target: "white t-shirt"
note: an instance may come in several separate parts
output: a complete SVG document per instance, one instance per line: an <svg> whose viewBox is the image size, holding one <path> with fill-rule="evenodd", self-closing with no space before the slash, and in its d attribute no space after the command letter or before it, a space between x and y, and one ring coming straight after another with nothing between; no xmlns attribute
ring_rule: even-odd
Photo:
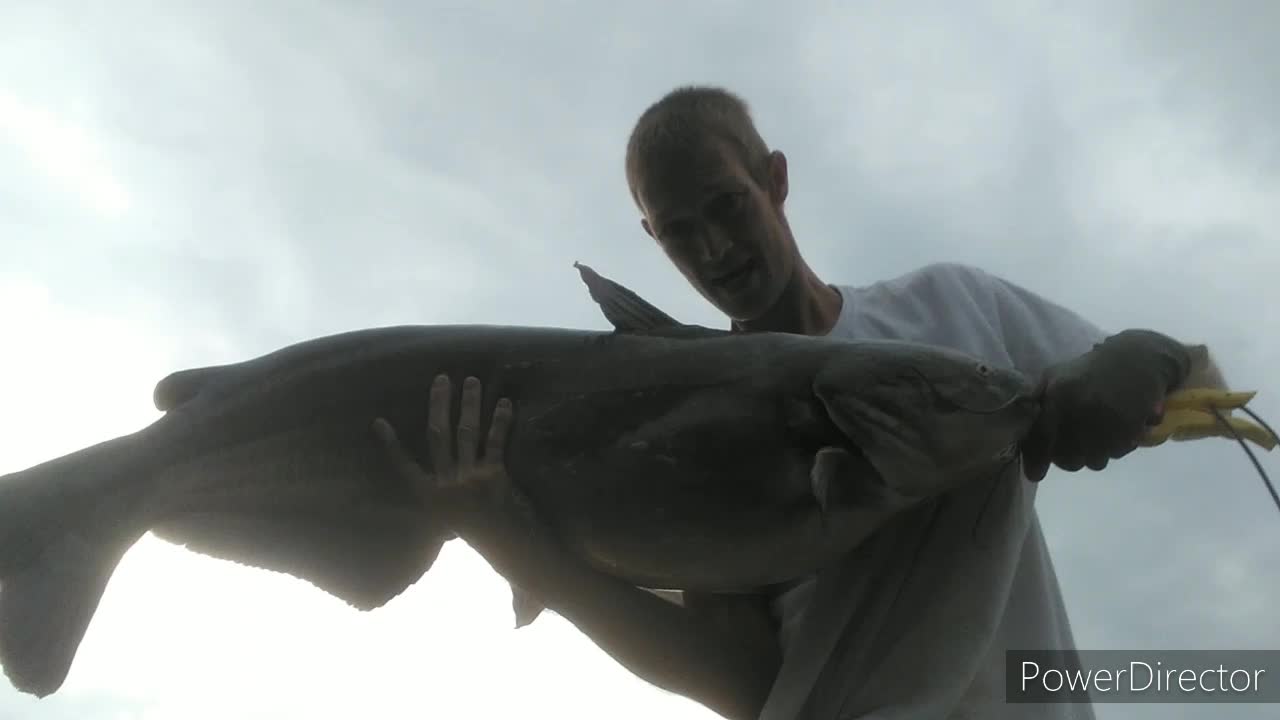
<svg viewBox="0 0 1280 720"><path fill-rule="evenodd" d="M900 516L852 552L845 560L775 597L774 607L782 626L784 661L761 720L978 720L1093 720L1088 704L1005 704L1005 649L1071 649L1075 646L1058 583L1033 505L1037 484L1022 482L980 483ZM1028 291L974 268L943 262L867 287L838 286L844 305L830 335L857 339L896 338L955 348L1037 378L1047 366L1080 355L1106 336L1103 331L1075 314ZM975 541L975 526L981 514L982 522Z"/></svg>

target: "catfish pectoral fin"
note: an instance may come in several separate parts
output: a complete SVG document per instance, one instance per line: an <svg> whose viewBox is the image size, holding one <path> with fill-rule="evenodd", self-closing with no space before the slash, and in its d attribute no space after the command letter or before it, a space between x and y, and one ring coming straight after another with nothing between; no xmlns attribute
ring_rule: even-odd
<svg viewBox="0 0 1280 720"><path fill-rule="evenodd" d="M858 507L882 507L887 502L886 489L876 469L861 455L844 448L827 446L820 449L815 453L810 472L810 478L813 495L824 518L831 510Z"/></svg>
<svg viewBox="0 0 1280 720"><path fill-rule="evenodd" d="M838 448L824 447L815 454L810 474L811 486L814 497L824 518L827 511L832 475L838 472L838 466L842 463L844 451Z"/></svg>
<svg viewBox="0 0 1280 720"><path fill-rule="evenodd" d="M534 595L511 582L512 604L515 617L515 628L519 629L532 623L541 613L546 608Z"/></svg>

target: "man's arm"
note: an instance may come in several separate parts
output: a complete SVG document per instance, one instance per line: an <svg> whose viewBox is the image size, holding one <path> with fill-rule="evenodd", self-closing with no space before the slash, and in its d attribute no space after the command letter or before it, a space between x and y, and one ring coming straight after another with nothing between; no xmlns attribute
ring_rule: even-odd
<svg viewBox="0 0 1280 720"><path fill-rule="evenodd" d="M989 295L992 301L993 316L1017 369L1034 377L1041 375L1048 367L1081 356L1112 334L1079 314L1020 285L973 267L953 264L953 271L966 277L974 294ZM1187 344L1187 349L1191 356L1191 370L1182 384L1187 387L1228 389L1222 372L1208 346Z"/></svg>
<svg viewBox="0 0 1280 720"><path fill-rule="evenodd" d="M1075 312L1017 284L975 268L965 268L976 292L991 297L995 322L1016 368L1032 377L1039 377L1051 366L1083 355L1107 337L1109 332Z"/></svg>
<svg viewBox="0 0 1280 720"><path fill-rule="evenodd" d="M1098 471L1137 448L1145 431L1161 419L1163 400L1170 391L1189 386L1225 388L1225 380L1206 346L1187 344L1151 330L1128 329L1110 335L1075 313L1017 285L975 269L962 266L954 268L976 298L987 297L988 313L1016 367L1040 381L1041 415L1022 445L1024 470L1029 480L1042 480L1051 463L1071 472L1086 467Z"/></svg>
<svg viewBox="0 0 1280 720"><path fill-rule="evenodd" d="M518 583L575 626L615 660L641 678L661 688L695 700L727 718L756 719L772 687L782 660L773 621L760 595L731 596L685 593L682 604L673 602L582 565L577 559L548 544L538 568L525 572L505 563L499 550L480 551L511 582Z"/></svg>
<svg viewBox="0 0 1280 720"><path fill-rule="evenodd" d="M701 703L727 718L747 720L757 718L780 666L780 647L764 599L756 596L717 596L686 594L679 604L600 572L563 549L507 475L502 455L513 410L504 400L496 405L483 455L477 450L481 392L478 381L468 378L463 387L460 417L455 436L450 417L450 382L439 377L431 389L428 430L434 473L425 472L402 448L389 425L379 420L377 429L402 476L415 487L436 513L442 513L455 531L513 586L564 617L618 662L647 682Z"/></svg>

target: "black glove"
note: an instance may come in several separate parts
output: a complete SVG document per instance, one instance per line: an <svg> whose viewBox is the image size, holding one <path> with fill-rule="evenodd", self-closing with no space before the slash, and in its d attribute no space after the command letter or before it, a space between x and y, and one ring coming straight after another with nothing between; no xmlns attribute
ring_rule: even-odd
<svg viewBox="0 0 1280 720"><path fill-rule="evenodd" d="M1191 370L1191 355L1184 345L1171 338L1149 330L1127 330L1107 338L1085 354L1047 369L1039 389L1043 412L1022 444L1024 469L1027 478L1036 483L1045 476L1051 463L1073 473L1086 466L1095 471L1104 469L1110 459L1120 459L1137 447L1147 429L1162 422L1162 400L1185 381Z"/></svg>

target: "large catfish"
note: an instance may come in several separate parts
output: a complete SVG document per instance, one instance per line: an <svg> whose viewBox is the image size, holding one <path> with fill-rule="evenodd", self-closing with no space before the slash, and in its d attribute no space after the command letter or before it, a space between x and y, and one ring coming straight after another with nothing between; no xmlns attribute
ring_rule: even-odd
<svg viewBox="0 0 1280 720"><path fill-rule="evenodd" d="M451 534L393 471L371 421L386 416L422 462L429 462L424 436L430 381L437 373L477 376L483 383L487 416L499 396L511 397L517 411L506 453L510 473L566 547L596 567L643 587L735 592L797 577L846 552L897 513L967 482L993 481L1018 464L1018 446L1038 411L1027 378L956 352L898 342L857 342L787 334L737 333L677 323L630 291L579 266L592 294L616 328L611 332L526 327L416 326L361 330L302 342L245 362L175 372L156 385L155 404L165 415L138 431L0 478L0 662L17 689L44 697L61 687L107 583L122 555L146 532L201 553L302 578L362 610L381 606L424 575Z"/></svg>

